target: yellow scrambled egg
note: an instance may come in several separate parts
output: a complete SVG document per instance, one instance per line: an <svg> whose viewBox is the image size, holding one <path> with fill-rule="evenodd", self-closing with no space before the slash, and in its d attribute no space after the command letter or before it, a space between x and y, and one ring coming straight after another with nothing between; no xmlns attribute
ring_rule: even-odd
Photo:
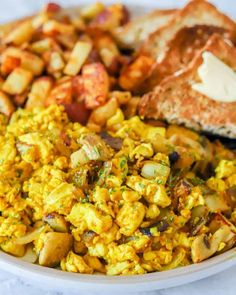
<svg viewBox="0 0 236 295"><path fill-rule="evenodd" d="M165 270L201 261L232 246L235 239L236 208L236 163L234 153L224 148L219 142L211 143L205 138L192 131L175 126L165 128L151 125L144 122L137 116L125 121L121 108L107 122L105 130L100 134L93 133L87 128L77 123L70 122L62 106L53 106L46 108L36 108L32 110L17 110L8 122L4 116L0 115L0 244L1 250L16 256L24 256L30 247L35 256L34 262L51 267L59 265L65 271L91 274L98 272L113 275L143 274L149 272Z"/></svg>

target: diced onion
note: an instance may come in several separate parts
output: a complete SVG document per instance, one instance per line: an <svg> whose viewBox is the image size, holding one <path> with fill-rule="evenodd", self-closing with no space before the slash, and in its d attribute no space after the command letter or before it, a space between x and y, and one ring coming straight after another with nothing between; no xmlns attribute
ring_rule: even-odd
<svg viewBox="0 0 236 295"><path fill-rule="evenodd" d="M15 243L19 245L23 245L28 244L37 239L41 233L42 233L45 228L45 225L42 226L29 233L24 236L20 237L15 240Z"/></svg>

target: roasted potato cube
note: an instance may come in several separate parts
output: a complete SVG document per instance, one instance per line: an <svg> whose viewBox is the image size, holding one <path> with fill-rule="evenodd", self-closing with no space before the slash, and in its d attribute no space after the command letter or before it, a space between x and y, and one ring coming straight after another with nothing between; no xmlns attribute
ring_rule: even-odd
<svg viewBox="0 0 236 295"><path fill-rule="evenodd" d="M28 99L25 106L27 109L38 106L43 106L53 86L53 80L49 77L42 77L36 80L35 80L31 88L31 90L28 96Z"/></svg>
<svg viewBox="0 0 236 295"><path fill-rule="evenodd" d="M121 4L114 4L106 8L94 18L90 24L91 27L99 28L100 29L110 31L117 27L126 23L129 19L129 14L125 6Z"/></svg>
<svg viewBox="0 0 236 295"><path fill-rule="evenodd" d="M11 43L15 45L19 46L26 42L30 41L32 37L34 32L34 28L31 20L28 20L16 26L5 38L4 42L7 43Z"/></svg>
<svg viewBox="0 0 236 295"><path fill-rule="evenodd" d="M43 24L43 28L42 29L44 34L50 36L54 36L58 34L69 34L74 33L74 28L72 25L59 22L55 20L50 20Z"/></svg>
<svg viewBox="0 0 236 295"><path fill-rule="evenodd" d="M20 66L24 69L32 72L36 76L41 74L43 70L44 66L44 63L42 59L36 55L31 53L27 51L22 50L18 48L12 47L8 47L2 54L2 63L4 63L4 61L7 57L8 56L17 57L15 58L20 58L21 62Z"/></svg>
<svg viewBox="0 0 236 295"><path fill-rule="evenodd" d="M89 64L84 66L82 70L83 85L84 89L84 93L85 104L88 109L93 109L105 103L107 99L109 91L109 78L107 73L104 67L101 63L92 63L94 64Z"/></svg>
<svg viewBox="0 0 236 295"><path fill-rule="evenodd" d="M11 56L6 56L6 57L3 61L3 62L1 66L1 71L3 75L7 75L12 72L15 68L19 67L21 63L21 59L17 57Z"/></svg>
<svg viewBox="0 0 236 295"><path fill-rule="evenodd" d="M89 20L93 19L95 17L105 9L105 8L104 4L100 2L97 2L86 6L81 9L80 14L84 19Z"/></svg>
<svg viewBox="0 0 236 295"><path fill-rule="evenodd" d="M13 112L14 112L15 108L10 99L4 92L0 91L0 113L2 113L9 117Z"/></svg>
<svg viewBox="0 0 236 295"><path fill-rule="evenodd" d="M52 267L58 265L62 259L66 256L71 249L73 244L73 240L72 235L71 235L67 233L49 232L45 234L44 233L42 239L43 243L43 247L40 252L39 257L39 264L45 266Z"/></svg>
<svg viewBox="0 0 236 295"><path fill-rule="evenodd" d="M30 71L20 68L16 68L7 78L3 85L3 90L9 94L10 94L14 95L23 93L26 90L30 83L33 77L32 73Z"/></svg>
<svg viewBox="0 0 236 295"><path fill-rule="evenodd" d="M155 62L152 58L145 56L141 55L134 60L134 62L128 65L123 69L119 78L119 83L122 88L126 90L134 90L148 77Z"/></svg>
<svg viewBox="0 0 236 295"><path fill-rule="evenodd" d="M114 73L116 73L118 71L119 67L119 63L120 53L116 44L113 40L109 35L104 35L100 37L95 41L96 47L103 62L109 71L109 72Z"/></svg>
<svg viewBox="0 0 236 295"><path fill-rule="evenodd" d="M117 101L116 98L112 98L106 102L107 103L97 108L92 112L88 122L88 125L93 124L100 126L104 126L105 125L107 120L114 115L115 115L117 108L118 110L118 106L119 106Z"/></svg>
<svg viewBox="0 0 236 295"><path fill-rule="evenodd" d="M50 225L51 228L57 232L60 232L65 233L69 231L69 225L66 221L64 217L64 216L61 215L57 213L51 213L44 216L43 220Z"/></svg>
<svg viewBox="0 0 236 295"><path fill-rule="evenodd" d="M74 76L78 74L80 72L81 68L89 55L92 49L92 44L88 42L78 41L75 45L72 51L68 62L64 70L64 74Z"/></svg>
<svg viewBox="0 0 236 295"><path fill-rule="evenodd" d="M71 104L72 102L72 82L70 78L69 79L65 79L61 82L59 81L57 85L53 88L48 97L45 101L45 105L48 106L48 105L56 103L57 104Z"/></svg>
<svg viewBox="0 0 236 295"><path fill-rule="evenodd" d="M50 50L52 46L52 43L50 38L46 38L35 42L31 44L31 47L30 47L32 51L38 54L41 54L45 52Z"/></svg>
<svg viewBox="0 0 236 295"><path fill-rule="evenodd" d="M49 63L47 69L48 72L52 74L62 71L65 65L64 61L60 53L55 51L50 54L50 58Z"/></svg>

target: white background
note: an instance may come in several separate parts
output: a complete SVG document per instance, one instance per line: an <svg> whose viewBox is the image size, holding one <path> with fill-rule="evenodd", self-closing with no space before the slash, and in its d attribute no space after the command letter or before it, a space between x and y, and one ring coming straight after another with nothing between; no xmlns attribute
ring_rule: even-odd
<svg viewBox="0 0 236 295"><path fill-rule="evenodd" d="M179 287L146 293L138 293L141 295L194 295L200 294L209 295L236 295L236 286L235 282L236 274L236 266L226 271L212 277L193 283ZM55 291L49 291L41 289L43 285L43 281L40 287L31 284L30 278L24 282L15 276L4 271L0 271L0 295L42 295L40 294L49 295L81 295L85 294L87 295L98 294L95 292L81 292L77 289L74 293L69 292L69 293L57 290L55 285ZM2 22L26 15L38 10L42 5L49 1L41 0L0 0L0 22ZM153 5L154 2L157 7L174 7L183 5L186 1L184 0L139 0L132 1L126 0L127 1L117 0L117 2L121 2L141 4L145 1L149 5ZM227 12L236 18L236 0L212 0L212 2L218 5L223 11ZM58 0L57 2L68 6L79 4L81 0ZM102 295L106 295L103 291ZM85 0L81 2L86 2Z"/></svg>

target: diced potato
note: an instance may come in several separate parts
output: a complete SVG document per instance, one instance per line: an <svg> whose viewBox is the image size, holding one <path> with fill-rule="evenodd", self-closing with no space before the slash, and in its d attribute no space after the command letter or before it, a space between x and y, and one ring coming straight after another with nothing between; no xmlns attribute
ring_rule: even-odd
<svg viewBox="0 0 236 295"><path fill-rule="evenodd" d="M8 47L2 54L2 63L4 63L4 61L7 57L8 56L17 57L15 58L20 58L21 62L21 68L32 72L36 76L41 74L43 70L44 66L44 63L42 59L36 55L24 50L14 47Z"/></svg>
<svg viewBox="0 0 236 295"><path fill-rule="evenodd" d="M154 63L153 59L149 57L140 55L142 56L137 57L134 62L124 68L119 78L119 83L122 88L126 90L134 90L147 78L150 73L151 70Z"/></svg>
<svg viewBox="0 0 236 295"><path fill-rule="evenodd" d="M70 34L74 32L74 28L72 25L59 22L55 20L50 20L43 24L43 29L42 29L44 34L50 36L54 36L57 34Z"/></svg>
<svg viewBox="0 0 236 295"><path fill-rule="evenodd" d="M19 67L21 63L21 59L17 57L11 56L6 56L6 57L3 61L1 67L1 71L3 75L7 75L12 72L15 68Z"/></svg>
<svg viewBox="0 0 236 295"><path fill-rule="evenodd" d="M95 40L95 44L101 58L106 67L108 68L111 73L116 73L119 67L119 61L120 53L116 44L113 40L109 35L104 35L102 36L97 38L97 40Z"/></svg>
<svg viewBox="0 0 236 295"><path fill-rule="evenodd" d="M9 117L13 112L14 112L15 108L10 99L4 92L0 91L0 113L2 113L7 116Z"/></svg>
<svg viewBox="0 0 236 295"><path fill-rule="evenodd" d="M45 104L45 100L46 100L52 88L53 84L53 80L49 77L41 77L34 82L31 88L31 90L28 96L28 99L25 106L27 109L39 106L43 106Z"/></svg>
<svg viewBox="0 0 236 295"><path fill-rule="evenodd" d="M26 42L30 41L32 37L34 32L34 28L31 20L28 20L16 26L16 28L11 31L6 37L4 41L6 43L12 43L15 45L19 46Z"/></svg>
<svg viewBox="0 0 236 295"><path fill-rule="evenodd" d="M73 239L71 234L65 233L49 232L45 234L42 234L43 247L40 252L39 259L39 264L45 266L51 267L55 266L60 263L60 262L68 253L71 249L73 244Z"/></svg>
<svg viewBox="0 0 236 295"><path fill-rule="evenodd" d="M81 68L86 60L92 49L92 44L88 42L78 41L75 45L73 49L68 62L64 70L64 74L74 76L78 74L80 72Z"/></svg>
<svg viewBox="0 0 236 295"><path fill-rule="evenodd" d="M50 50L52 45L51 43L51 39L50 38L46 38L35 42L31 44L31 50L38 54L41 54L45 52Z"/></svg>
<svg viewBox="0 0 236 295"><path fill-rule="evenodd" d="M3 90L9 94L15 95L16 94L20 94L24 92L26 90L30 83L33 77L32 73L30 71L20 68L16 68L7 78L4 84L3 85Z"/></svg>
<svg viewBox="0 0 236 295"><path fill-rule="evenodd" d="M129 14L125 6L121 4L114 4L110 6L101 11L92 21L90 25L93 29L93 27L98 28L102 30L106 30L110 31L119 26L124 24L128 21L129 17Z"/></svg>
<svg viewBox="0 0 236 295"><path fill-rule="evenodd" d="M93 19L95 17L105 9L104 4L100 2L97 2L90 5L88 5L82 8L80 12L81 16L86 19L89 20Z"/></svg>
<svg viewBox="0 0 236 295"><path fill-rule="evenodd" d="M93 109L105 103L107 99L109 90L109 77L104 67L101 63L92 63L94 64L89 64L84 66L82 70L82 74L84 90L84 96L86 107L89 109Z"/></svg>
<svg viewBox="0 0 236 295"><path fill-rule="evenodd" d="M101 126L105 125L106 121L115 114L117 109L118 109L118 104L116 99L115 98L111 98L106 104L95 109L92 113L89 119L88 125L93 124L98 124L96 125Z"/></svg>
<svg viewBox="0 0 236 295"><path fill-rule="evenodd" d="M109 95L112 99L112 97L116 98L120 106L121 105L125 105L130 102L131 98L132 100L132 96L131 92L127 91L112 91L112 93L111 91Z"/></svg>
<svg viewBox="0 0 236 295"><path fill-rule="evenodd" d="M59 80L57 84L52 90L47 98L46 97L45 104L47 106L55 103L58 104L70 104L72 101L72 82L70 78L68 79L63 79L63 81L61 81Z"/></svg>
<svg viewBox="0 0 236 295"><path fill-rule="evenodd" d="M47 68L48 72L52 74L59 71L62 71L65 65L64 61L60 53L55 51L51 53L49 63Z"/></svg>

